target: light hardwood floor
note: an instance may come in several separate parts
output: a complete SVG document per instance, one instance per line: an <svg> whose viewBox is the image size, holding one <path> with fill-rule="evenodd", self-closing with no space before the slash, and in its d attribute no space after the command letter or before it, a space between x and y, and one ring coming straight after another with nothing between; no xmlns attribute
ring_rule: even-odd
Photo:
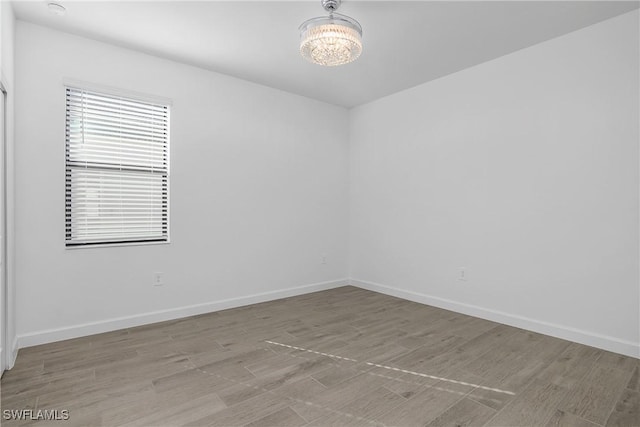
<svg viewBox="0 0 640 427"><path fill-rule="evenodd" d="M582 345L352 287L345 287L241 308L39 346L20 350L16 365L1 381L2 409L67 409L71 419L50 424L69 426L373 426L605 426L640 426L640 385L638 360ZM30 424L24 421L2 421L7 426ZM32 425L48 425L40 420Z"/></svg>

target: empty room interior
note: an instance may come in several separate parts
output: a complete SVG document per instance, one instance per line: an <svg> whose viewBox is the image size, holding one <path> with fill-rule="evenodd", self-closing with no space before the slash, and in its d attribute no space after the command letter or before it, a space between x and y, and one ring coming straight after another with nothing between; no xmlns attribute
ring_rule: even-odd
<svg viewBox="0 0 640 427"><path fill-rule="evenodd" d="M251 1L0 0L0 424L8 426L318 426L622 426L640 427L640 1L397 1L327 0Z"/></svg>

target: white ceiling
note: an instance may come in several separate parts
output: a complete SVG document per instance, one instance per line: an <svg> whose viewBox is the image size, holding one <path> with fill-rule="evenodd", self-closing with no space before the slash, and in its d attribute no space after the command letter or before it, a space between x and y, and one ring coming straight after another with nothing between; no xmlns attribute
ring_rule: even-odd
<svg viewBox="0 0 640 427"><path fill-rule="evenodd" d="M66 16L60 17L49 12L45 1L19 1L13 3L17 18L60 30L205 68L290 92L347 107L358 105L492 59L638 8L639 2L595 1L469 1L345 1L339 12L352 16L362 24L364 49L359 61L343 66L330 68L307 63L298 53L298 27L305 19L326 14L318 1L80 1L58 0L67 8Z"/></svg>

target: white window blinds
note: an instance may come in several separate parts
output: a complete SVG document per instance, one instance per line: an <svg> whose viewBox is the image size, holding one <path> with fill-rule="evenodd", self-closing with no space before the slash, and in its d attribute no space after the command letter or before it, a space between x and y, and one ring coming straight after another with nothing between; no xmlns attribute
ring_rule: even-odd
<svg viewBox="0 0 640 427"><path fill-rule="evenodd" d="M162 105L70 87L66 87L66 245L70 246L133 242L168 241L168 191L169 169L168 147L169 133L169 105Z"/></svg>

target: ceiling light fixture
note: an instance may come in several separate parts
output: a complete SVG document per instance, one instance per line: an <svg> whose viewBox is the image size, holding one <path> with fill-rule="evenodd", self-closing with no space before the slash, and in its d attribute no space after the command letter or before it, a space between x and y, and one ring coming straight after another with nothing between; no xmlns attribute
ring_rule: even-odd
<svg viewBox="0 0 640 427"><path fill-rule="evenodd" d="M58 16L64 16L66 12L66 8L60 4L51 2L47 5L50 12Z"/></svg>
<svg viewBox="0 0 640 427"><path fill-rule="evenodd" d="M341 4L341 0L320 0L324 9L329 12L329 16L313 18L304 22L300 27L300 53L307 60L313 63L326 66L335 66L345 64L356 60L362 52L362 29L360 24L352 18L335 12Z"/></svg>

